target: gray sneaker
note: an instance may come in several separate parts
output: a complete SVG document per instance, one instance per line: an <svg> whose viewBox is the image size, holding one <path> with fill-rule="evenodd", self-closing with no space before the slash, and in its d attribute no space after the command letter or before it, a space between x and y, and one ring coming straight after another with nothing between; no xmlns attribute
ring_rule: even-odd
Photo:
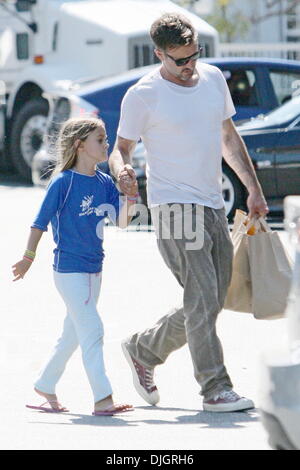
<svg viewBox="0 0 300 470"><path fill-rule="evenodd" d="M157 388L153 381L154 369L145 367L132 356L127 347L127 342L123 340L122 345L122 349L126 359L131 369L133 377L133 383L136 390L139 394L145 401L151 405L155 405L159 402L160 398Z"/></svg>
<svg viewBox="0 0 300 470"><path fill-rule="evenodd" d="M203 401L203 407L204 411L219 412L228 412L241 411L251 409L255 407L255 406L252 400L242 397L240 397L237 393L232 390L226 390L221 392L217 395L211 399Z"/></svg>

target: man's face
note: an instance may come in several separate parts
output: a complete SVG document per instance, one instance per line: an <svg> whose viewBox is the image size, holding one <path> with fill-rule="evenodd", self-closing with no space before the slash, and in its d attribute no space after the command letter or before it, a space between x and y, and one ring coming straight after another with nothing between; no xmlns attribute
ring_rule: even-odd
<svg viewBox="0 0 300 470"><path fill-rule="evenodd" d="M165 51L163 51L156 49L156 53L159 58L162 62L164 68L170 76L171 76L182 82L186 82L191 79L194 73L197 59L199 58L197 52L199 51L199 47L198 43L194 43L185 46L181 46L174 48L169 48ZM191 58L183 65L177 65L174 60L182 59L186 58Z"/></svg>

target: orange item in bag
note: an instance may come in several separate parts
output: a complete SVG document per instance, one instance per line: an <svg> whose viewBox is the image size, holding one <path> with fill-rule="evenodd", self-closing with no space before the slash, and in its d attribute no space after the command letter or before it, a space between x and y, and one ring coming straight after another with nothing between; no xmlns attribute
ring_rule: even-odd
<svg viewBox="0 0 300 470"><path fill-rule="evenodd" d="M255 224L254 224L252 225L251 225L247 232L247 235L251 235L249 236L255 235L256 231ZM245 227L249 221L249 219L245 221L244 223Z"/></svg>
<svg viewBox="0 0 300 470"><path fill-rule="evenodd" d="M254 225L252 225L247 232L247 234L251 236L254 235L255 235L256 231L256 229Z"/></svg>

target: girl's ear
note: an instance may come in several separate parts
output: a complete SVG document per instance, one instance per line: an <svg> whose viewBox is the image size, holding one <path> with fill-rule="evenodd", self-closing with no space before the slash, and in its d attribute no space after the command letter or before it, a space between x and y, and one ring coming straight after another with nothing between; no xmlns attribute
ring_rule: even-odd
<svg viewBox="0 0 300 470"><path fill-rule="evenodd" d="M83 143L80 139L76 139L74 145L74 149L75 147L76 153L81 147L82 149Z"/></svg>

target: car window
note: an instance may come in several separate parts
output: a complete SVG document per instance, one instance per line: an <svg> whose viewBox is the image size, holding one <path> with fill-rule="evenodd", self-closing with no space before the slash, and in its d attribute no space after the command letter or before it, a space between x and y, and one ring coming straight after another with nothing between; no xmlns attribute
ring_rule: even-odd
<svg viewBox="0 0 300 470"><path fill-rule="evenodd" d="M260 117L253 119L245 123L240 126L241 129L256 129L273 126L283 126L292 121L296 120L299 116L300 112L300 95L288 101L283 105L279 107L265 115L261 115Z"/></svg>
<svg viewBox="0 0 300 470"><path fill-rule="evenodd" d="M257 90L255 76L253 70L237 69L232 70L222 70L225 77L235 106L254 106L258 104L257 94Z"/></svg>
<svg viewBox="0 0 300 470"><path fill-rule="evenodd" d="M298 85L299 88L300 77L300 73L295 72L281 71L270 71L270 77L274 88L275 94L278 100L279 104L283 104L291 98L293 94L295 94Z"/></svg>

